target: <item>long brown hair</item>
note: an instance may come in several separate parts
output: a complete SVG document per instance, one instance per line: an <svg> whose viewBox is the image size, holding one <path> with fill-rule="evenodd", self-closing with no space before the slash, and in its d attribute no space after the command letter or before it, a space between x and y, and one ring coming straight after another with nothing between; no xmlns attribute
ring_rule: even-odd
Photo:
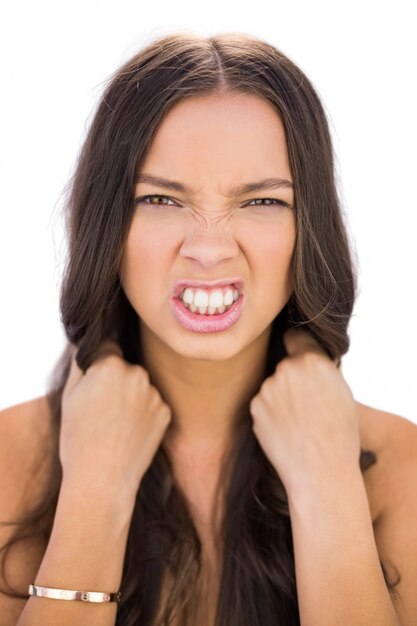
<svg viewBox="0 0 417 626"><path fill-rule="evenodd" d="M326 115L317 93L304 73L276 47L249 34L233 32L206 37L187 32L179 32L151 41L111 76L96 110L80 152L66 198L66 222L69 248L60 301L61 318L69 343L51 374L47 396L52 414L50 442L53 450L48 482L41 501L20 520L15 520L16 532L2 549L7 553L11 546L25 536L35 536L47 546L52 527L62 475L58 452L62 391L68 374L71 342L78 347L77 363L84 370L90 366L99 343L109 336L120 343L127 362L142 364L138 316L127 299L117 278L134 208L135 176L162 118L180 99L223 90L255 94L271 102L284 124L293 179L297 236L292 262L293 294L273 323L264 377L271 375L279 361L286 355L281 336L287 327L303 325L338 363L349 347L348 326L357 290L356 272L336 187L333 150ZM222 567L216 626L275 626L278 622L290 626L300 624L291 527L286 489L255 439L248 407L247 427L238 440L224 475L224 517L219 538L222 554ZM193 624L193 606L203 601L198 585L201 568L201 544L185 498L174 479L170 459L161 445L139 487L125 555L120 604L116 624L126 626L151 626L159 613L158 625L168 624L171 613L182 610L182 624ZM362 472L378 460L374 452L362 450L359 461ZM171 579L168 596L161 607L161 589L166 571ZM394 586L381 563L388 589L395 594ZM8 594L25 598L29 595L15 590Z"/></svg>

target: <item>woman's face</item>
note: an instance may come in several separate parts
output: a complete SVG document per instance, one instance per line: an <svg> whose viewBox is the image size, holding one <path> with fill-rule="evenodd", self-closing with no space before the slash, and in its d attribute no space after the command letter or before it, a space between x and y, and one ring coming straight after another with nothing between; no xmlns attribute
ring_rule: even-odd
<svg viewBox="0 0 417 626"><path fill-rule="evenodd" d="M271 328L271 323L287 302L292 290L290 263L296 240L296 224L293 206L294 194L283 125L272 104L257 96L239 93L217 93L182 100L169 111L160 124L138 174L162 178L180 183L184 189L137 180L135 198L151 195L156 196L137 202L123 256L120 277L125 294L140 318L141 334L148 333L174 351L189 358L216 360L233 357ZM200 316L195 324L182 323L171 305L177 280L186 282L227 280L241 278L238 305L231 306L241 313L232 325L216 325L216 332L207 324L203 333ZM290 182L242 193L237 187L277 177ZM183 302L176 299L176 310L185 308ZM197 319L198 311L193 315L188 307L184 314ZM218 312L210 315L210 324Z"/></svg>

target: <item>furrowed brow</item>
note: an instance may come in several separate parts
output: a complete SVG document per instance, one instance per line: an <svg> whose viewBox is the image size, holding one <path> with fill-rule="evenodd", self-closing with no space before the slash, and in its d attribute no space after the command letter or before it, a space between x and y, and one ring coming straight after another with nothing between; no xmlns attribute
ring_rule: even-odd
<svg viewBox="0 0 417 626"><path fill-rule="evenodd" d="M260 191L265 189L294 188L293 182L279 177L275 177L241 185L231 190L228 196L233 197L240 196L249 193ZM161 187L182 193L193 194L192 190L187 186L177 181L169 180L165 178L148 174L139 174L136 180L137 183L141 182L146 183L155 187Z"/></svg>

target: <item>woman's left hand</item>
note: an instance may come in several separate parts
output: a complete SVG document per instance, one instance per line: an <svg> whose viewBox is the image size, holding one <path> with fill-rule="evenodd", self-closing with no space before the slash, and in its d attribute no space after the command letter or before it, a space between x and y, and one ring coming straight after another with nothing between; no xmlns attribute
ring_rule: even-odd
<svg viewBox="0 0 417 626"><path fill-rule="evenodd" d="M328 475L342 474L353 467L359 467L360 437L356 404L350 389L336 365L310 334L303 330L293 328L286 331L283 337L284 343L289 356L279 362L273 375L265 379L258 393L250 402L250 411L253 418L253 431L266 455L277 471L287 491L307 486L316 480L320 481Z"/></svg>

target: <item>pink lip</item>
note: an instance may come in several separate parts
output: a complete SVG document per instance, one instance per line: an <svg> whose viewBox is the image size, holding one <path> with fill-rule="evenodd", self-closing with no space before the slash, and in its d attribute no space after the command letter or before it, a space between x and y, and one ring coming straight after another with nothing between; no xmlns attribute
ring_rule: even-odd
<svg viewBox="0 0 417 626"><path fill-rule="evenodd" d="M221 287L230 285L234 285L239 292L239 294L243 294L243 290L244 282L242 278L236 277L232 277L228 279L213 281L185 280L176 281L174 284L172 295L175 299L182 292L184 288L189 287L199 288L206 289L217 287Z"/></svg>
<svg viewBox="0 0 417 626"><path fill-rule="evenodd" d="M193 313L185 307L181 299L174 297L170 300L170 307L174 316L181 325L188 330L201 333L216 332L222 331L227 329L234 325L240 317L242 311L244 296L241 294L231 307L222 314L208 315L202 315Z"/></svg>

